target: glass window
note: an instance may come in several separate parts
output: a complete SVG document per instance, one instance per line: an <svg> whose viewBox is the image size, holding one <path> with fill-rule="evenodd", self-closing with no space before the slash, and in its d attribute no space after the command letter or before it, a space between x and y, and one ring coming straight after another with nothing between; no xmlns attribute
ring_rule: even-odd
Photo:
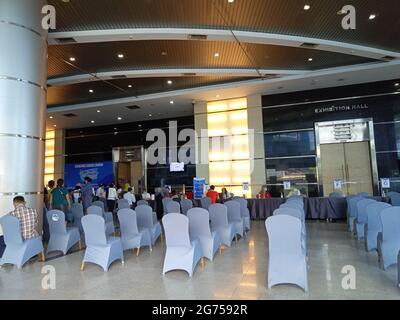
<svg viewBox="0 0 400 320"><path fill-rule="evenodd" d="M316 173L316 157L305 157L303 158L294 158L282 159L266 160L266 174L268 183L281 183L284 181L290 181L305 182L312 183L317 182Z"/></svg>
<svg viewBox="0 0 400 320"><path fill-rule="evenodd" d="M374 124L374 133L376 144L376 151L393 151L400 150L400 123L391 123L387 124Z"/></svg>
<svg viewBox="0 0 400 320"><path fill-rule="evenodd" d="M281 133L269 133L265 134L265 147L266 157L273 157L294 156L311 155L315 154L315 139L314 130L310 130L308 131L304 131Z"/></svg>

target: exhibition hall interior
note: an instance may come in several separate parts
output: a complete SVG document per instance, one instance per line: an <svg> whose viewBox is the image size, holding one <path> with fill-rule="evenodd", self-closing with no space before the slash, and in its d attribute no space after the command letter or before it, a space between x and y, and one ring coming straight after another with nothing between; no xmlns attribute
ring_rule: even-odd
<svg viewBox="0 0 400 320"><path fill-rule="evenodd" d="M372 300L400 300L400 7L397 0L74 0L0 0L0 300Z"/></svg>

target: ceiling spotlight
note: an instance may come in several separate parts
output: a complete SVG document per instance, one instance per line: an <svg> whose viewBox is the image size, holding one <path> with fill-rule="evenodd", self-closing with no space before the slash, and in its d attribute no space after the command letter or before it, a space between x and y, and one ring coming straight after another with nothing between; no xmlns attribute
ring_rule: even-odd
<svg viewBox="0 0 400 320"><path fill-rule="evenodd" d="M94 90L93 89L89 89L89 93L94 93Z"/></svg>
<svg viewBox="0 0 400 320"><path fill-rule="evenodd" d="M94 124L96 122L93 120L91 120L91 124Z"/></svg>
<svg viewBox="0 0 400 320"><path fill-rule="evenodd" d="M306 5L308 4L304 5L304 10L306 10L306 11L310 9L311 8L310 5Z"/></svg>
<svg viewBox="0 0 400 320"><path fill-rule="evenodd" d="M56 123L55 125L54 123L53 127L57 127Z"/></svg>
<svg viewBox="0 0 400 320"><path fill-rule="evenodd" d="M400 83L396 83L394 84L395 86L396 87L400 86Z"/></svg>
<svg viewBox="0 0 400 320"><path fill-rule="evenodd" d="M161 54L162 56L166 56L167 54L167 52L166 51L162 51Z"/></svg>
<svg viewBox="0 0 400 320"><path fill-rule="evenodd" d="M234 3L234 0L228 0L228 3Z"/></svg>
<svg viewBox="0 0 400 320"><path fill-rule="evenodd" d="M218 94L217 93L216 98L220 98L220 95Z"/></svg>
<svg viewBox="0 0 400 320"><path fill-rule="evenodd" d="M138 127L142 127L142 125L140 124L138 124Z"/></svg>
<svg viewBox="0 0 400 320"><path fill-rule="evenodd" d="M152 117L152 114L149 114L149 117Z"/></svg>
<svg viewBox="0 0 400 320"><path fill-rule="evenodd" d="M76 58L75 57L71 57L68 59L72 62L76 61Z"/></svg>
<svg viewBox="0 0 400 320"><path fill-rule="evenodd" d="M117 130L117 128L112 128L115 130Z"/></svg>
<svg viewBox="0 0 400 320"><path fill-rule="evenodd" d="M123 119L121 117L117 117L117 120L120 121Z"/></svg>
<svg viewBox="0 0 400 320"><path fill-rule="evenodd" d="M173 81L169 80L168 79L167 84L171 85L173 83L171 82Z"/></svg>
<svg viewBox="0 0 400 320"><path fill-rule="evenodd" d="M132 88L132 85L130 84L129 83L128 88Z"/></svg>
<svg viewBox="0 0 400 320"><path fill-rule="evenodd" d="M374 14L370 14L369 19L370 20L374 20L376 17L376 15Z"/></svg>
<svg viewBox="0 0 400 320"><path fill-rule="evenodd" d="M311 58L308 58L308 60L309 62L313 61L313 58L309 57Z"/></svg>
<svg viewBox="0 0 400 320"><path fill-rule="evenodd" d="M124 58L124 54L121 53L117 55L119 59L123 59Z"/></svg>
<svg viewBox="0 0 400 320"><path fill-rule="evenodd" d="M53 119L53 116L48 117L51 119Z"/></svg>
<svg viewBox="0 0 400 320"><path fill-rule="evenodd" d="M216 58L220 56L220 54L219 53L215 53L214 56L215 58L216 56Z"/></svg>
<svg viewBox="0 0 400 320"><path fill-rule="evenodd" d="M173 104L174 104L174 101L172 100L168 103Z"/></svg>
<svg viewBox="0 0 400 320"><path fill-rule="evenodd" d="M97 113L100 113L102 111L98 110L97 109Z"/></svg>

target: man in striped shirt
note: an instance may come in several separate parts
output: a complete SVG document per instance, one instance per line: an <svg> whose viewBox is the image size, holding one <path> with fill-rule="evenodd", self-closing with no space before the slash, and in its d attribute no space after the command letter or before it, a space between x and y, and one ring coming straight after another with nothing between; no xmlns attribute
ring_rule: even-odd
<svg viewBox="0 0 400 320"><path fill-rule="evenodd" d="M18 196L13 199L13 204L16 209L8 214L14 216L19 219L20 223L20 227L21 233L23 240L30 239L39 236L35 229L38 223L38 215L36 209L28 208L27 209L25 201L22 196Z"/></svg>

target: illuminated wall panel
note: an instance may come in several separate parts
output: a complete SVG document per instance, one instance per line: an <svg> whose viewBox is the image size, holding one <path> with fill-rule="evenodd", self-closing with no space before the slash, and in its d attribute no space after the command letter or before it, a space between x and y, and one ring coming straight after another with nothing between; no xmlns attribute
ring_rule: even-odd
<svg viewBox="0 0 400 320"><path fill-rule="evenodd" d="M248 120L247 103L247 98L238 99L213 102L207 104L207 116L209 147L209 181L210 185L215 185L218 191L223 187L225 187L236 195L240 196L244 194L249 198L251 195L251 190L247 191L243 191L242 186L243 181L251 184L251 175Z"/></svg>
<svg viewBox="0 0 400 320"><path fill-rule="evenodd" d="M45 153L44 180L44 185L46 185L49 180L54 180L55 164L55 132L56 131L52 130L50 131L46 131Z"/></svg>

